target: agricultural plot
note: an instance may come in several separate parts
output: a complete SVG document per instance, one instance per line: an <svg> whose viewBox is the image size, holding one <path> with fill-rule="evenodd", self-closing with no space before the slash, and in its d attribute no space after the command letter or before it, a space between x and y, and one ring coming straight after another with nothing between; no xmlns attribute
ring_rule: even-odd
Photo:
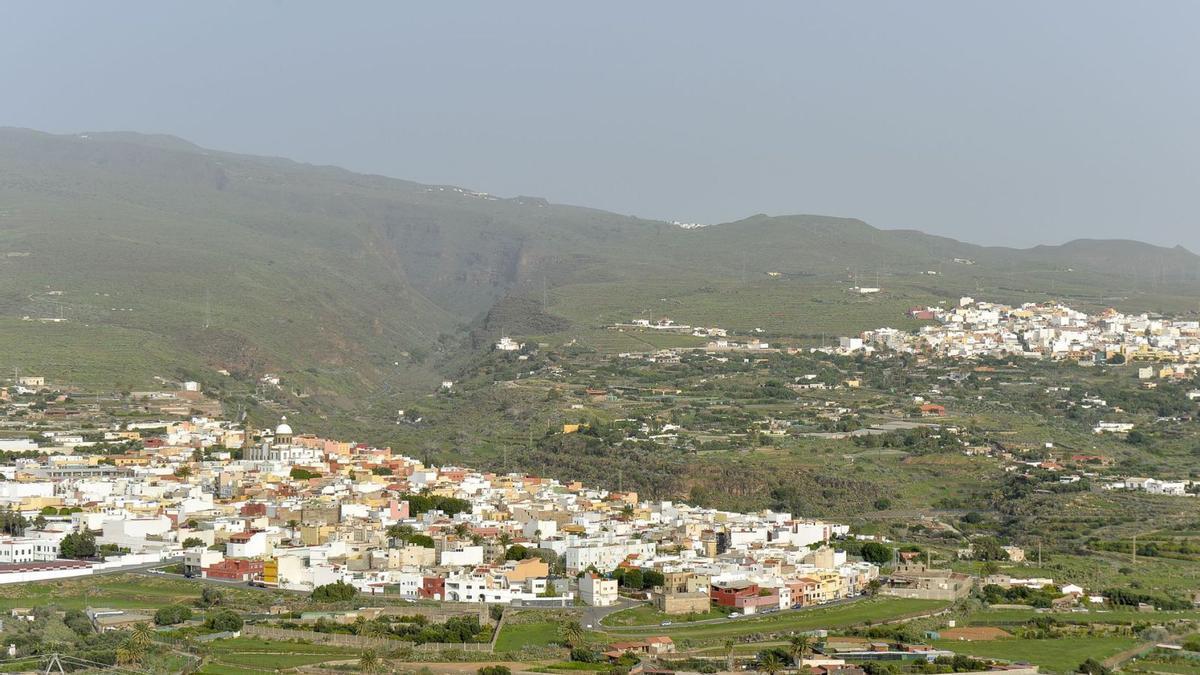
<svg viewBox="0 0 1200 675"><path fill-rule="evenodd" d="M752 634L846 628L851 626L882 623L938 611L946 607L946 603L937 601L889 598L878 598L829 607L782 612L756 618L715 620L711 623L640 627L614 627L606 633L611 636L632 638L652 634L666 634L676 641L687 640L703 643Z"/></svg>
<svg viewBox="0 0 1200 675"><path fill-rule="evenodd" d="M333 661L355 660L360 656L360 650L325 645L243 638L214 641L209 646L209 655L199 673L249 673L274 672L278 669L284 669Z"/></svg>
<svg viewBox="0 0 1200 675"><path fill-rule="evenodd" d="M974 657L1032 663L1052 672L1059 673L1072 673L1085 659L1092 658L1101 661L1137 644L1136 638L1118 637L1069 637L1053 639L1007 639L987 641L970 641L940 640L934 641L934 646Z"/></svg>
<svg viewBox="0 0 1200 675"><path fill-rule="evenodd" d="M542 648L554 645L557 641L560 622L556 621L536 621L527 623L505 623L495 644L496 653L516 652L526 648Z"/></svg>
<svg viewBox="0 0 1200 675"><path fill-rule="evenodd" d="M68 382L76 386L93 386L105 389L151 385L153 375L169 375L177 372L180 362L188 360L164 340L151 333L122 327L73 323L49 323L3 319L0 323L0 363L15 365L24 372L42 375L55 382ZM104 344L104 350L96 350L96 344Z"/></svg>

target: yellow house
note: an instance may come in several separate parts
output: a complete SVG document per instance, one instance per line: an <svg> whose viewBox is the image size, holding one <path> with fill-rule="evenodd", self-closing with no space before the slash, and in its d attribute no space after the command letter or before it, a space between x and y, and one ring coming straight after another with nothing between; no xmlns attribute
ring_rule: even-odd
<svg viewBox="0 0 1200 675"><path fill-rule="evenodd" d="M826 570L822 570L808 576L814 579L818 582L821 596L827 601L841 598L845 596L845 589L843 583L843 578L836 571Z"/></svg>
<svg viewBox="0 0 1200 675"><path fill-rule="evenodd" d="M110 455L109 458L116 467L139 466L146 466L150 464L151 459L147 457L135 455Z"/></svg>
<svg viewBox="0 0 1200 675"><path fill-rule="evenodd" d="M63 504L62 499L58 497L26 497L21 499L20 503L19 510L24 511L39 511L46 507L62 508Z"/></svg>
<svg viewBox="0 0 1200 675"><path fill-rule="evenodd" d="M510 583L520 583L530 578L535 578L546 577L549 573L549 567L547 563L538 558L529 558L519 561L512 561L506 564L503 571L504 575Z"/></svg>
<svg viewBox="0 0 1200 675"><path fill-rule="evenodd" d="M262 577L263 582L269 584L274 585L278 585L278 577L279 567L277 558L272 557L264 562Z"/></svg>
<svg viewBox="0 0 1200 675"><path fill-rule="evenodd" d="M300 528L300 537L305 546L314 546L319 545L325 541L336 531L335 527L327 525L312 526L310 525L305 525Z"/></svg>

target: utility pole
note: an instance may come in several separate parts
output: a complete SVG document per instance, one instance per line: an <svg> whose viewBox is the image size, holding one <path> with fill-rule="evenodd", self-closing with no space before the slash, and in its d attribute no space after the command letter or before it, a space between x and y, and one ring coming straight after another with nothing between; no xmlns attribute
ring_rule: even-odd
<svg viewBox="0 0 1200 675"><path fill-rule="evenodd" d="M42 672L46 675L57 672L65 675L65 671L58 654L56 653L50 655L45 670Z"/></svg>
<svg viewBox="0 0 1200 675"><path fill-rule="evenodd" d="M1132 565L1136 565L1137 559L1136 532L1132 538L1132 548L1131 552L1132 556Z"/></svg>

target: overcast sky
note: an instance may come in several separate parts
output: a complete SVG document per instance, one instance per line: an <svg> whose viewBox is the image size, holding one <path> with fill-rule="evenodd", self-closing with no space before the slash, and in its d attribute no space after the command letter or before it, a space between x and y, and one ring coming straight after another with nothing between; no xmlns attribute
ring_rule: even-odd
<svg viewBox="0 0 1200 675"><path fill-rule="evenodd" d="M1200 2L973 2L696 2L390 2L6 2L0 15L0 124L59 132L126 130L175 134L206 146L238 152L275 155L426 182L451 183L507 196L525 194L655 218L713 223L758 214L814 213L858 217L881 227L909 227L985 244L1030 245L1083 237L1130 238L1200 249Z"/></svg>

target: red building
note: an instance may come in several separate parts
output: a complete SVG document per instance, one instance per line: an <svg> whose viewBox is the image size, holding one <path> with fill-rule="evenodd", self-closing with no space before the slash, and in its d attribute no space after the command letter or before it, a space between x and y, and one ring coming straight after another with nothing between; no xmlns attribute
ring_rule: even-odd
<svg viewBox="0 0 1200 675"><path fill-rule="evenodd" d="M202 577L236 581L248 581L262 575L264 568L264 562L260 560L228 558L202 569Z"/></svg>
<svg viewBox="0 0 1200 675"><path fill-rule="evenodd" d="M717 605L725 607L742 608L752 599L757 598L760 590L758 584L746 581L735 581L711 585L710 599Z"/></svg>
<svg viewBox="0 0 1200 675"><path fill-rule="evenodd" d="M445 579L440 577L424 577L422 581L422 586L419 592L419 598L439 600L445 598Z"/></svg>

